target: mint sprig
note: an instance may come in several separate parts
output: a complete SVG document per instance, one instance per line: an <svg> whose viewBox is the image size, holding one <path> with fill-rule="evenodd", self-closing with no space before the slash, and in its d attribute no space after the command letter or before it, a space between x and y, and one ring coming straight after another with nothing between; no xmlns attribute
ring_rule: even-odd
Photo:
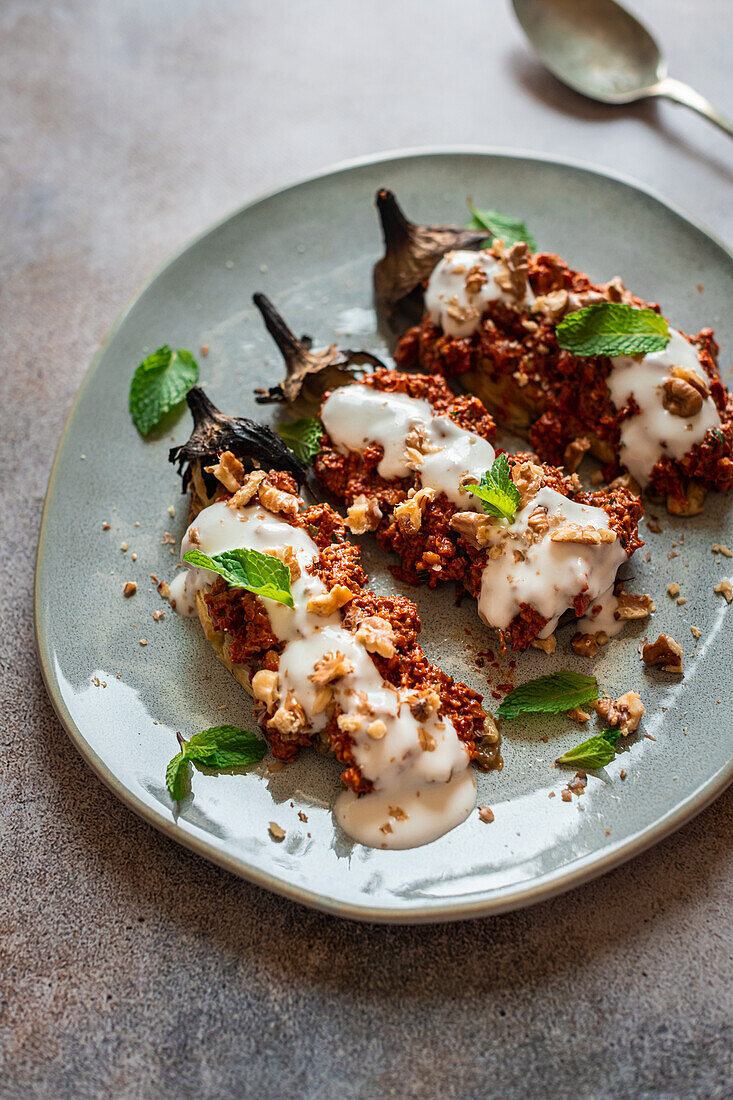
<svg viewBox="0 0 733 1100"><path fill-rule="evenodd" d="M667 321L651 309L637 309L625 303L600 302L566 315L556 327L558 346L578 356L592 356L596 355L615 356L645 354L664 350L670 339Z"/></svg>
<svg viewBox="0 0 733 1100"><path fill-rule="evenodd" d="M471 200L467 200L467 206L472 216L468 227L480 230L485 230L489 238L485 243L485 247L489 247L495 239L501 239L507 248L518 242L525 242L531 251L537 251L537 246L535 240L528 230L525 223L521 220L506 216L495 210L478 210Z"/></svg>
<svg viewBox="0 0 733 1100"><path fill-rule="evenodd" d="M497 715L504 718L515 718L524 713L559 713L598 700L598 685L595 677L583 675L569 670L562 670L556 673L531 680L517 687L506 696L496 711Z"/></svg>
<svg viewBox="0 0 733 1100"><path fill-rule="evenodd" d="M481 499L484 512L494 517L511 519L514 515L521 498L520 494L512 480L509 466L505 453L494 459L491 470L487 470L478 483L467 484L463 486L467 491Z"/></svg>
<svg viewBox="0 0 733 1100"><path fill-rule="evenodd" d="M234 767L243 767L261 761L267 750L266 742L250 732L230 725L226 725L207 729L195 735L187 742L178 734L181 750L169 763L166 770L166 786L174 801L181 801L190 792L191 762L216 771Z"/></svg>
<svg viewBox="0 0 733 1100"><path fill-rule="evenodd" d="M195 566L213 571L222 576L230 586L244 588L258 596L271 599L290 607L294 606L291 588L291 579L288 567L279 558L251 549L241 548L209 556L198 550L188 550L182 560Z"/></svg>
<svg viewBox="0 0 733 1100"><path fill-rule="evenodd" d="M556 764L592 769L605 767L614 759L616 752L615 746L621 734L619 730L605 729L602 734L594 736L569 750L556 760Z"/></svg>
<svg viewBox="0 0 733 1100"><path fill-rule="evenodd" d="M285 422L278 426L278 433L291 449L302 464L309 465L320 451L324 431L317 418L303 418L290 422Z"/></svg>
<svg viewBox="0 0 733 1100"><path fill-rule="evenodd" d="M142 435L148 435L174 407L182 402L188 392L198 382L199 366L189 351L181 349L174 352L169 346L163 345L140 363L136 370L131 383L129 395L129 408L134 424Z"/></svg>

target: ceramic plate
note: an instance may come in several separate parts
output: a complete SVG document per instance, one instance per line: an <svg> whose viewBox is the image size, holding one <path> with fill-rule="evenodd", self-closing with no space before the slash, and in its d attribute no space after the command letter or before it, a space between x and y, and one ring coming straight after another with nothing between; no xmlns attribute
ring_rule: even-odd
<svg viewBox="0 0 733 1100"><path fill-rule="evenodd" d="M412 851L384 852L354 845L334 827L330 807L338 786L339 765L309 752L278 773L264 764L244 775L193 775L193 797L176 814L163 782L166 764L177 749L175 731L188 735L224 721L252 728L250 701L213 657L195 621L180 620L171 610L157 623L152 611L165 609L148 574L171 579L177 555L164 540L166 530L181 538L187 507L166 451L190 432L187 414L158 440L143 443L127 415L127 392L133 370L143 356L161 344L211 350L201 361L201 383L222 410L275 420L278 412L256 406L252 390L278 378L281 363L250 300L256 289L270 296L296 330L388 355L371 308L371 267L382 246L372 199L379 185L393 188L410 214L427 222L463 222L466 199L525 218L538 242L600 281L619 273L639 295L662 302L669 319L688 332L714 325L726 368L733 349L733 267L729 251L664 202L627 182L578 166L531 157L470 150L410 153L350 164L256 201L194 241L157 274L120 318L85 379L62 437L48 489L37 561L36 620L41 666L57 712L81 754L112 791L147 820L188 847L262 886L319 908L353 918L399 922L452 919L506 910L538 901L611 868L678 827L722 791L731 776L729 607L712 586L731 571L731 562L711 552L712 541L733 544L731 513L722 497L711 495L704 515L684 521L660 514L661 534L642 529L652 560L639 551L628 569L635 591L651 592L658 608L651 622L633 624L591 664L567 651L573 627L565 627L553 658L533 651L516 657L516 682L564 666L594 672L611 695L638 688L648 710L643 729L607 769L590 776L586 794L567 803L558 796L569 775L553 768L553 759L585 735L561 718L504 723L504 771L479 777L479 803L493 806L495 821L488 826L474 813L465 824L431 845ZM367 537L363 552L374 586L381 591L404 591L417 602L424 623L423 644L430 658L487 695L511 674L508 658L498 671L484 653L496 647L468 600L457 608L453 589L406 589L393 580L386 560ZM685 679L643 670L636 646L645 632L669 632L685 646ZM272 819L287 831L285 841L275 844L267 831ZM679 606L665 591L675 580L687 602ZM139 582L135 598L121 596L126 580Z"/></svg>

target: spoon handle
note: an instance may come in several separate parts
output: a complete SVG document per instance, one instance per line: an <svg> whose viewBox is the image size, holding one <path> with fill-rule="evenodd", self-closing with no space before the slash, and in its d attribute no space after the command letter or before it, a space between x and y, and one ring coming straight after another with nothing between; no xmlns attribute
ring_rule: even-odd
<svg viewBox="0 0 733 1100"><path fill-rule="evenodd" d="M653 94L657 96L663 96L691 108L708 119L733 138L733 124L712 106L708 100L694 89L686 84L671 77L665 77L653 88Z"/></svg>

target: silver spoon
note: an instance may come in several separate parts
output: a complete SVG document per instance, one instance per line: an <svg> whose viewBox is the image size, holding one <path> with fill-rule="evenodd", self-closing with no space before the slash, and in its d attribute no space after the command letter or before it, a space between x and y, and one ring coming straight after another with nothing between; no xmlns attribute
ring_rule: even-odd
<svg viewBox="0 0 733 1100"><path fill-rule="evenodd" d="M663 96L689 107L706 117L729 135L733 137L733 124L717 111L709 101L691 87L667 75L667 64L657 44L645 27L613 0L512 0L518 20L542 62L562 82L589 98L612 104L624 104L643 99Z"/></svg>

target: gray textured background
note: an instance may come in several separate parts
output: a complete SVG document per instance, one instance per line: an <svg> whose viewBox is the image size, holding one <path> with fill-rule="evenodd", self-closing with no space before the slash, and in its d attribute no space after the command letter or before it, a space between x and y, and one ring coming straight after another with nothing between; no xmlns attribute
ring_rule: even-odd
<svg viewBox="0 0 733 1100"><path fill-rule="evenodd" d="M82 374L120 307L169 251L251 196L336 160L387 148L435 143L492 144L566 155L628 173L690 210L731 241L733 144L697 117L666 103L611 112L567 93L532 64L503 0L461 0L451 5L382 0L267 0L3 0L0 10L0 125L2 132L0 231L2 518L0 637L4 712L0 838L0 1095L11 1097L230 1097L537 1097L723 1097L731 1092L731 910L733 796L729 793L678 834L604 879L526 912L467 924L409 929L358 926L317 915L232 878L161 837L113 799L80 761L55 718L36 669L32 631L32 558L45 486L57 439ZM732 114L729 0L641 0L631 5L655 27L668 47L673 71Z"/></svg>

